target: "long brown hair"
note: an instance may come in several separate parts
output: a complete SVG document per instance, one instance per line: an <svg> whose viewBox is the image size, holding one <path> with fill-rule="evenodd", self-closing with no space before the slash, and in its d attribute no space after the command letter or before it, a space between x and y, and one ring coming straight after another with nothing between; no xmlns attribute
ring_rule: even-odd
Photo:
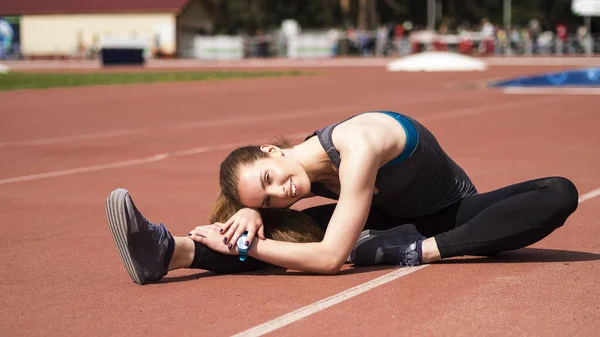
<svg viewBox="0 0 600 337"><path fill-rule="evenodd" d="M210 219L211 223L228 221L239 209L244 208L239 199L238 190L239 179L238 172L240 166L252 163L259 159L270 156L261 150L260 146L244 146L232 151L221 164L219 176L221 191L214 205ZM287 209L280 209L270 208L268 209L260 209L261 216L265 231L265 236L274 240L292 242L318 242L322 240L324 233L313 221L310 217L298 211ZM288 139L278 138L276 147L285 148L292 147Z"/></svg>
<svg viewBox="0 0 600 337"><path fill-rule="evenodd" d="M318 242L322 241L324 234L323 230L307 215L299 211L285 208L271 208L267 209L259 209L263 223L265 237L275 240L290 242ZM232 203L222 194L220 194L215 204L210 220L211 223L219 222L223 223L230 219L241 207L237 207Z"/></svg>

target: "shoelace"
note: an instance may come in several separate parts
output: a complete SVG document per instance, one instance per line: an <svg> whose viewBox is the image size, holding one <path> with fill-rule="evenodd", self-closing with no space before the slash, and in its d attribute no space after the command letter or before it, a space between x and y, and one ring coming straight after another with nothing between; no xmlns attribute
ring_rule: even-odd
<svg viewBox="0 0 600 337"><path fill-rule="evenodd" d="M419 261L418 254L415 249L415 245L412 243L406 251L400 251L397 249L390 249L386 247L383 247L384 256L393 256L395 259L385 259L389 261L397 263L399 267L405 267L416 266L420 265Z"/></svg>
<svg viewBox="0 0 600 337"><path fill-rule="evenodd" d="M416 266L420 265L419 261L418 254L415 250L406 252L403 261L400 262L399 266L402 267L409 267Z"/></svg>
<svg viewBox="0 0 600 337"><path fill-rule="evenodd" d="M414 243L408 247L406 251L400 251L397 249L391 249L384 247L383 250L384 254L390 256L394 256L400 262L397 262L399 267L409 267L416 266L420 265L419 260L418 254L416 250L416 244Z"/></svg>

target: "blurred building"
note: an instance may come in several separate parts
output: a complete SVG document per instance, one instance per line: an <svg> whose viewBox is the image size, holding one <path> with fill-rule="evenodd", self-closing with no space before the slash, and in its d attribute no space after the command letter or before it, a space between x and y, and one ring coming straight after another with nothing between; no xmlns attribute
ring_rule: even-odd
<svg viewBox="0 0 600 337"><path fill-rule="evenodd" d="M193 37L203 31L210 31L214 24L211 13L211 7L201 0L29 0L0 0L0 18L9 16L18 30L20 54L27 58L68 57L93 57L105 40L131 40L142 41L151 55L172 56L193 44Z"/></svg>

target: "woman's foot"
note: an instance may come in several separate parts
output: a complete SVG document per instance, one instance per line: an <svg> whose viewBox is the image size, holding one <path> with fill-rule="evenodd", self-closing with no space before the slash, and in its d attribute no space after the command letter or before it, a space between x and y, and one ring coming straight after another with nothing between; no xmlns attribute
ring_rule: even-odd
<svg viewBox="0 0 600 337"><path fill-rule="evenodd" d="M140 285L159 280L167 274L170 261L173 255L175 244L173 237L162 224L156 225L148 221L136 208L127 190L123 189L115 189L108 197L106 201L106 214L108 223L123 263L131 278Z"/></svg>
<svg viewBox="0 0 600 337"><path fill-rule="evenodd" d="M418 232L413 224L408 224L381 231L377 230L367 230L362 232L356 244L351 253L350 258L355 265L393 264L403 266L415 266L421 264L422 252L418 252L419 246L426 238Z"/></svg>

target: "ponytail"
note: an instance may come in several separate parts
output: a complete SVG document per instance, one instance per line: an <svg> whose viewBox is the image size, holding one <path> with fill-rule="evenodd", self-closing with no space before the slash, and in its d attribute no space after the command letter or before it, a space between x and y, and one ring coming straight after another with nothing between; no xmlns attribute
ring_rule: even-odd
<svg viewBox="0 0 600 337"><path fill-rule="evenodd" d="M241 209L241 207L235 203L230 201L223 193L219 193L219 195L214 205L209 219L210 223L220 222L224 223L230 219L237 211Z"/></svg>

